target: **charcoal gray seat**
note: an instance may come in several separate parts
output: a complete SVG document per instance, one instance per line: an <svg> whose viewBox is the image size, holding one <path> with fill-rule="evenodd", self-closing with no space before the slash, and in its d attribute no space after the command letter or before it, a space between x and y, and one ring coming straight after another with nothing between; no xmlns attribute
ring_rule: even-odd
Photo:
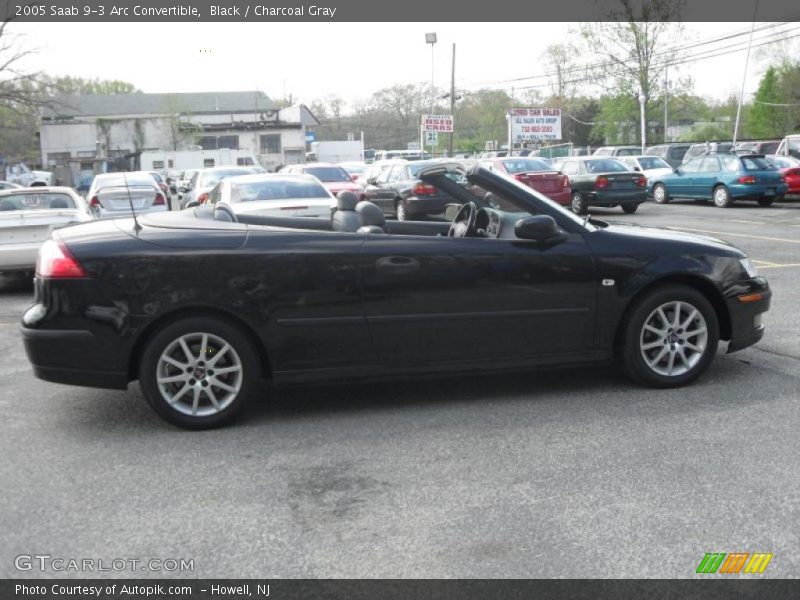
<svg viewBox="0 0 800 600"><path fill-rule="evenodd" d="M384 227L385 223L385 217L382 210L376 205L368 201L361 201L355 206L355 211L359 218L360 222L360 226L357 230L358 233L385 233Z"/></svg>
<svg viewBox="0 0 800 600"><path fill-rule="evenodd" d="M62 198L56 198L51 201L50 206L51 209L68 209L68 204L66 200Z"/></svg>
<svg viewBox="0 0 800 600"><path fill-rule="evenodd" d="M334 231L347 232L356 232L361 225L359 217L355 211L358 200L355 194L349 191L342 191L337 194L337 206L332 216L332 227Z"/></svg>

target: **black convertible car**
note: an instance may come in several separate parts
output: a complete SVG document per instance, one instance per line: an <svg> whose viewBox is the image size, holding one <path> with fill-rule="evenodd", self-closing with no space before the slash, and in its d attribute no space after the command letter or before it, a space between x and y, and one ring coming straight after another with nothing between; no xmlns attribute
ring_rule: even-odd
<svg viewBox="0 0 800 600"><path fill-rule="evenodd" d="M37 267L34 305L24 314L21 332L36 376L53 382L122 389L137 378L149 403L165 420L189 428L215 427L233 419L269 378L276 385L350 379L533 368L547 365L608 363L616 358L635 381L657 387L679 386L694 380L708 367L722 338L731 352L757 342L763 335L762 315L769 307L771 292L743 252L722 241L674 231L608 223L576 216L514 179L477 167L466 173L470 183L491 192L484 201L452 181L453 172L465 168L455 163L430 165L419 176L454 198L452 222L387 221L377 206L342 195L330 218L250 216L242 223L222 204L130 219L95 222L58 229L42 247Z"/></svg>

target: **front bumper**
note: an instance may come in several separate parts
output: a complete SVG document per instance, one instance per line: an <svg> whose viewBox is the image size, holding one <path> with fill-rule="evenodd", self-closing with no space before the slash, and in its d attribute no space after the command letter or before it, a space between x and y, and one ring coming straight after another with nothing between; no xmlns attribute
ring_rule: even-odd
<svg viewBox="0 0 800 600"><path fill-rule="evenodd" d="M727 352L732 353L757 343L764 335L765 327L762 321L763 314L769 311L772 293L766 280L760 277L755 278L738 284L725 296L731 323L731 336ZM743 302L742 299L756 298L760 299Z"/></svg>

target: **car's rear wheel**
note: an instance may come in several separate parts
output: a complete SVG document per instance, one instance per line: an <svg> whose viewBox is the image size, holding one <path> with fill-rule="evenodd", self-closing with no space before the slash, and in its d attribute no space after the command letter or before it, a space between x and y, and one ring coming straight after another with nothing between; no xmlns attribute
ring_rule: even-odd
<svg viewBox="0 0 800 600"><path fill-rule="evenodd" d="M571 208L574 213L580 215L585 215L588 211L588 204L583 196L580 192L573 192L571 200Z"/></svg>
<svg viewBox="0 0 800 600"><path fill-rule="evenodd" d="M408 214L407 209L403 200L398 198L395 205L395 210L396 216L398 221L403 221L408 220Z"/></svg>
<svg viewBox="0 0 800 600"><path fill-rule="evenodd" d="M622 209L625 214L632 214L636 212L638 208L639 204L624 204L623 206L622 204Z"/></svg>
<svg viewBox="0 0 800 600"><path fill-rule="evenodd" d="M725 208L730 206L731 202L731 198L729 190L723 185L720 185L713 189L713 194L712 194L714 205L719 208Z"/></svg>
<svg viewBox="0 0 800 600"><path fill-rule="evenodd" d="M764 207L768 207L772 205L775 200L774 196L769 198L762 198L758 199L758 205Z"/></svg>
<svg viewBox="0 0 800 600"><path fill-rule="evenodd" d="M666 188L664 184L659 183L654 186L653 191L653 197L655 202L660 204L664 204L668 203L670 199Z"/></svg>
<svg viewBox="0 0 800 600"><path fill-rule="evenodd" d="M626 320L621 355L623 366L631 378L645 385L662 388L681 386L693 381L702 374L713 360L719 339L718 319L714 308L705 296L693 288L680 285L671 285L658 288L639 300Z"/></svg>
<svg viewBox="0 0 800 600"><path fill-rule="evenodd" d="M156 333L145 346L140 363L139 377L142 390L147 401L160 416L169 422L188 429L206 429L228 424L239 415L249 400L255 396L259 388L260 373L258 355L248 337L236 326L224 320L211 317L195 317L173 322Z"/></svg>

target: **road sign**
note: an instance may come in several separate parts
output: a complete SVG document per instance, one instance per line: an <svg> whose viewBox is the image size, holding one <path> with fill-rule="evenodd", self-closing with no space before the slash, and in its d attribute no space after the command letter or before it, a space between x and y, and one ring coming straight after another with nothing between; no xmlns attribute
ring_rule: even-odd
<svg viewBox="0 0 800 600"><path fill-rule="evenodd" d="M435 131L425 131L425 145L428 146L433 147L438 145L438 133Z"/></svg>
<svg viewBox="0 0 800 600"><path fill-rule="evenodd" d="M438 132L453 133L453 115L422 115L422 130L426 132Z"/></svg>
<svg viewBox="0 0 800 600"><path fill-rule="evenodd" d="M512 142L547 140L562 140L561 123L561 109L557 108L527 107L509 108L510 136Z"/></svg>
<svg viewBox="0 0 800 600"><path fill-rule="evenodd" d="M316 139L316 132L314 131L306 131L305 134L305 142L308 143L314 142Z"/></svg>

